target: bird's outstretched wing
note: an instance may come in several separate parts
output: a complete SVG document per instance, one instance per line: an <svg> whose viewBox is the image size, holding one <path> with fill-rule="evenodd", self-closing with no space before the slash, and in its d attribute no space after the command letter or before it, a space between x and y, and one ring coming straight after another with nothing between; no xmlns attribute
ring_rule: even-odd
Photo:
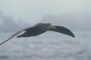
<svg viewBox="0 0 91 60"><path fill-rule="evenodd" d="M27 31L31 30L41 24L43 23L39 23L33 26L34 27L29 27L21 30L17 32L12 35L6 40L1 43L0 44L1 45L8 41L14 37L18 34L22 32L23 31Z"/></svg>
<svg viewBox="0 0 91 60"><path fill-rule="evenodd" d="M75 37L75 35L68 29L62 26L53 26L57 28L55 29L50 29L50 31L54 31L65 34L70 36Z"/></svg>
<svg viewBox="0 0 91 60"><path fill-rule="evenodd" d="M22 32L23 31L27 31L25 30L29 29L33 27L29 27L24 29L23 29L17 32L12 35L6 40L1 43L0 44L1 46L3 44L14 37L18 34Z"/></svg>

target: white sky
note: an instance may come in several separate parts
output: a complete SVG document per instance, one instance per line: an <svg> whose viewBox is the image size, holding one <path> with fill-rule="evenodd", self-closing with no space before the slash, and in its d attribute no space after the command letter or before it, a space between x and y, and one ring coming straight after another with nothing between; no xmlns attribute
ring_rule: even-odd
<svg viewBox="0 0 91 60"><path fill-rule="evenodd" d="M57 16L65 13L76 12L74 13L82 11L86 9L90 9L91 7L91 0L0 0L1 5L0 9L4 12L4 14L12 16L15 20L21 19L25 22L30 22L28 23L37 22L41 21L42 17L46 16L47 15L56 15Z"/></svg>

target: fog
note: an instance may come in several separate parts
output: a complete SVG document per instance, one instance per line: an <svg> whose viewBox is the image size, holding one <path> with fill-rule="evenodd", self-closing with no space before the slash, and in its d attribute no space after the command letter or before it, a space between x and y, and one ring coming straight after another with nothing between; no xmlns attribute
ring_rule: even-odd
<svg viewBox="0 0 91 60"><path fill-rule="evenodd" d="M40 22L47 23L52 23L53 25L57 25L64 26L72 30L73 31L89 31L91 30L90 25L91 19L90 15L91 17L91 1L89 0L56 0L58 1L54 0L6 0L8 1L4 0L0 0L0 31L7 31L5 32L13 31L17 31L27 27L32 26Z"/></svg>
<svg viewBox="0 0 91 60"><path fill-rule="evenodd" d="M11 16L4 15L3 12L0 12L0 31L3 32L12 32L20 30L29 26L29 25L23 22L21 21L23 20L18 20L18 22L14 20Z"/></svg>
<svg viewBox="0 0 91 60"><path fill-rule="evenodd" d="M90 31L91 29L90 27L91 23L91 12L86 10L81 12L75 13L70 13L64 14L57 16L53 15L49 15L42 18L42 22L47 22L51 23L55 25L59 25L63 26L68 27L73 30L76 31Z"/></svg>
<svg viewBox="0 0 91 60"><path fill-rule="evenodd" d="M66 27L74 31L90 31L91 29L90 27L91 23L91 16L90 18L91 14L90 11L86 11L85 9L85 11L77 13L71 13L63 14L58 16L52 15L47 15L43 17L42 16L41 22L44 23L52 23L54 25L58 25ZM0 12L0 22L1 20L0 24L1 22L0 27L0 31L7 31L5 32L12 31L17 31L30 26L33 26L35 24L29 24L25 23L21 20L18 20L18 22L14 20L11 16L4 15L3 12Z"/></svg>

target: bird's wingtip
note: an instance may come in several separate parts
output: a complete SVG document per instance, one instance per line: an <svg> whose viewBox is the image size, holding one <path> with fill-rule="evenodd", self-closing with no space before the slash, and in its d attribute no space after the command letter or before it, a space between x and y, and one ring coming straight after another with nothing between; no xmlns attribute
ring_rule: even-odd
<svg viewBox="0 0 91 60"><path fill-rule="evenodd" d="M74 36L71 37L75 38L75 34Z"/></svg>
<svg viewBox="0 0 91 60"><path fill-rule="evenodd" d="M75 38L75 35L71 32L70 36L74 38Z"/></svg>

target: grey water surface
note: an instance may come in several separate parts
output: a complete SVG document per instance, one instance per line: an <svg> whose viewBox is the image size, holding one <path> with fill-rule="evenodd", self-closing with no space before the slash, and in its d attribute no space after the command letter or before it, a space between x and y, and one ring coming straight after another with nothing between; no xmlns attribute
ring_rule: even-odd
<svg viewBox="0 0 91 60"><path fill-rule="evenodd" d="M76 37L77 38L73 38L69 36L54 32L47 32L45 33L35 37L21 38L17 38L15 37L9 41L4 44L0 46L0 60L91 60L91 32L74 32L74 33ZM0 33L0 42L4 41L6 39L12 35L14 33L6 33L2 32L4 33Z"/></svg>

